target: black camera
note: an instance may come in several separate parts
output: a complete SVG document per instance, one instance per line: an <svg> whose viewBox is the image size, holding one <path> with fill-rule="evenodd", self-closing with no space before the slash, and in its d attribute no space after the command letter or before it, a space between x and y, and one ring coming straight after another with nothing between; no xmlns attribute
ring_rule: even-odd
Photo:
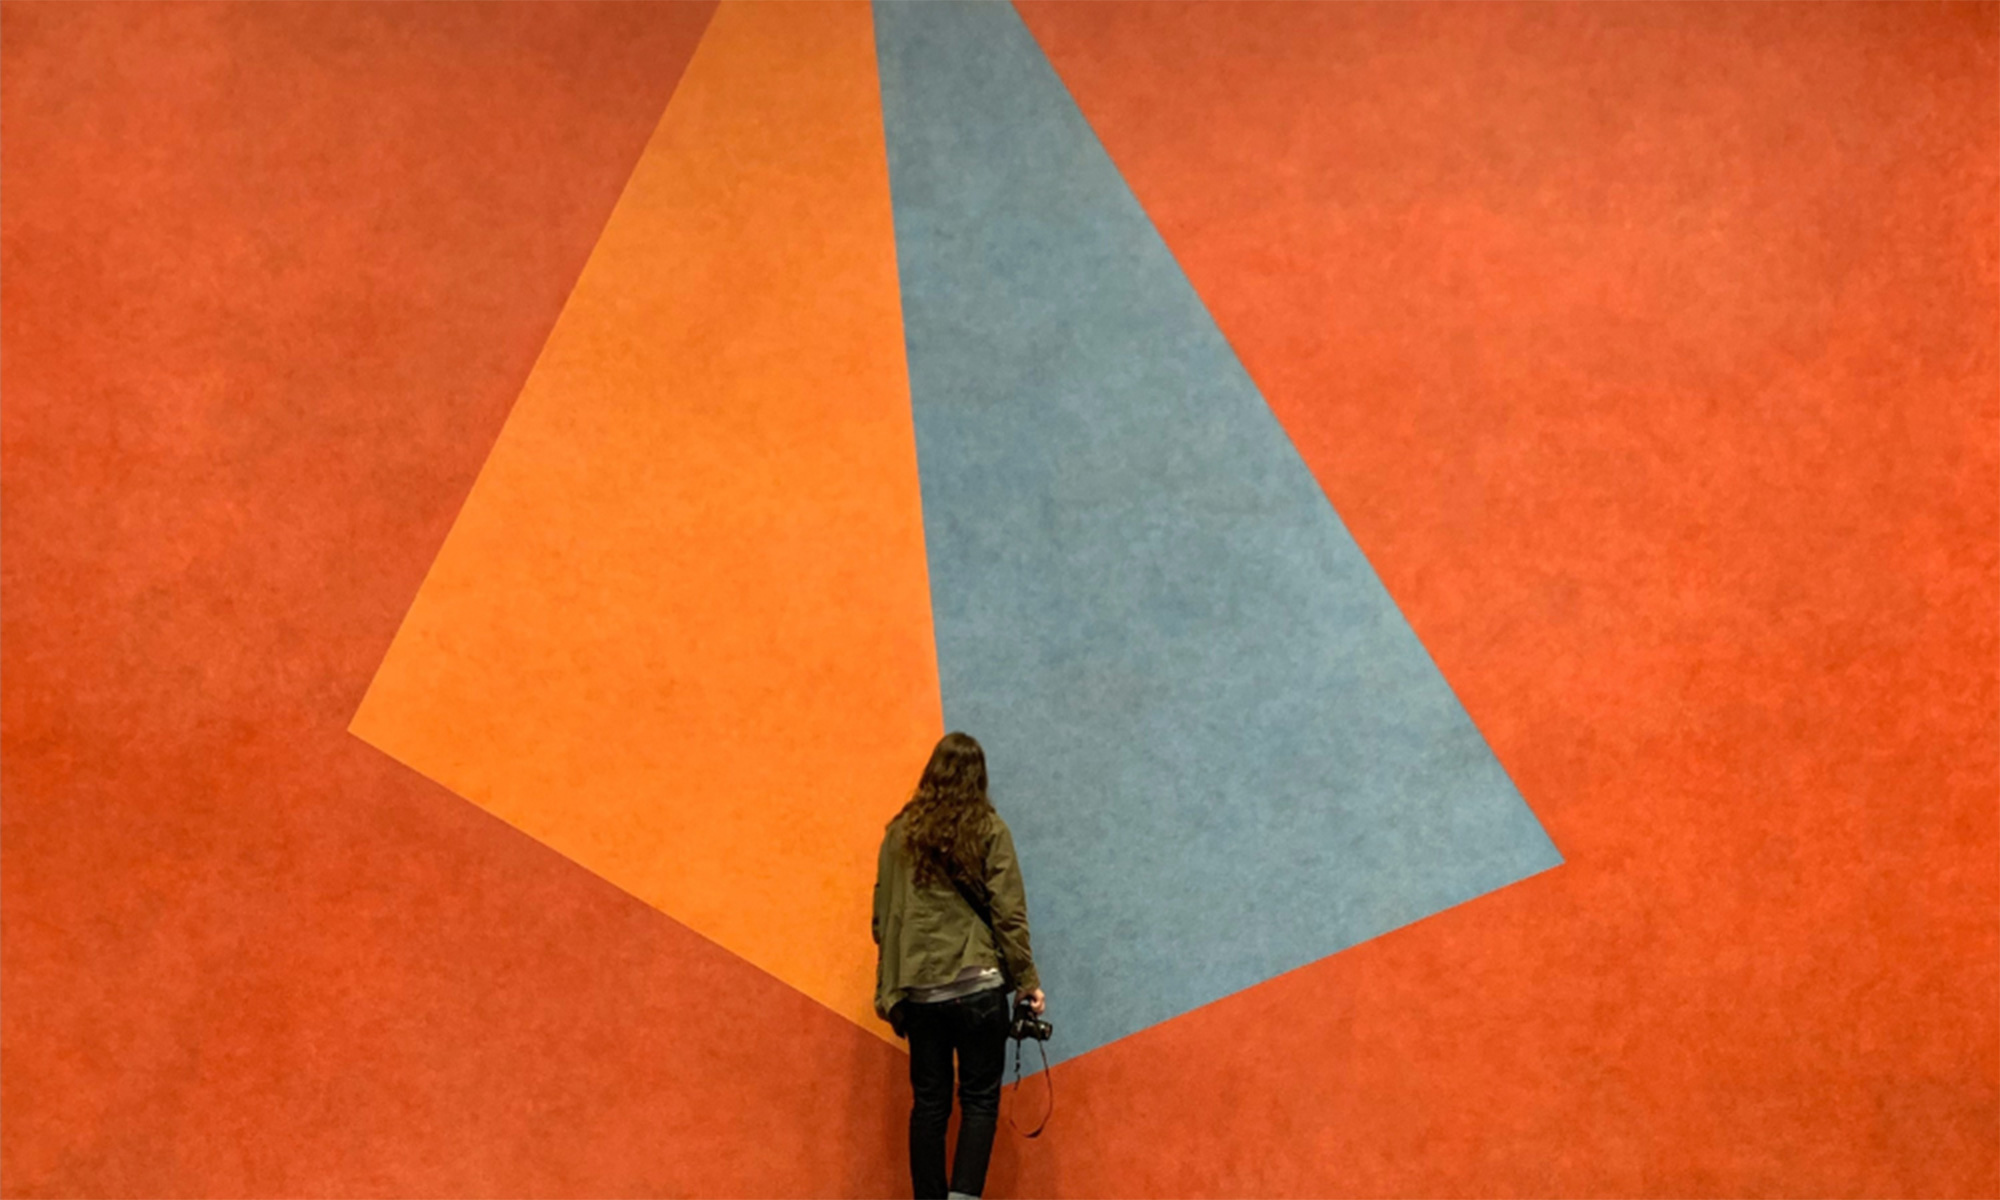
<svg viewBox="0 0 2000 1200"><path fill-rule="evenodd" d="M1009 1036L1016 1041L1032 1040L1045 1041L1052 1036L1053 1027L1051 1023L1040 1018L1026 1001L1017 998L1013 1010Z"/></svg>

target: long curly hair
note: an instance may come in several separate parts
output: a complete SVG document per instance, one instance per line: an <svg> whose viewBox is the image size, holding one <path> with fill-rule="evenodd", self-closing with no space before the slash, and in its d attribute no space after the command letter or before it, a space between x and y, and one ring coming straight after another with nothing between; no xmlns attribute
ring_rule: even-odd
<svg viewBox="0 0 2000 1200"><path fill-rule="evenodd" d="M949 884L953 878L975 889L983 888L983 843L994 811L988 793L988 779L984 751L976 739L962 732L952 731L938 741L911 797L892 821L906 818L902 836L914 862L915 881L919 887Z"/></svg>

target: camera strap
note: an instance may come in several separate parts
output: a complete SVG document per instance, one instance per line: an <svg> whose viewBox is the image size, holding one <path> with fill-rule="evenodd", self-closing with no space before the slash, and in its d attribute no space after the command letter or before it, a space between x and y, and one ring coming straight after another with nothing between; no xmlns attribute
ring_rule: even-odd
<svg viewBox="0 0 2000 1200"><path fill-rule="evenodd" d="M1017 1134L1030 1139L1038 1137L1044 1130L1053 1113L1053 1083L1048 1064L1045 1045L1040 1039L1036 1039L1043 1061L1043 1074L1048 1090L1048 1107L1041 1121L1033 1131L1023 1134L1013 1116L1018 1103L1018 1093L1021 1080L1021 1039L1015 1039L1013 1102L1009 1106L1008 1118L1010 1126Z"/></svg>
<svg viewBox="0 0 2000 1200"><path fill-rule="evenodd" d="M1014 1106L1010 1103L1008 1117L1009 1123L1016 1133L1031 1139L1041 1135L1053 1113L1053 1084L1047 1059L1045 1045L1040 1039L1036 1039L1043 1062L1043 1073L1048 1090L1048 1107L1042 1119L1032 1132L1022 1133L1013 1116ZM993 926L989 903L948 868L945 875L991 931ZM1013 1094L1017 1101L1021 1081L1021 1039L1015 1039ZM1014 990L1015 982L1010 976L1004 984L1010 994ZM997 930L995 936L997 947Z"/></svg>
<svg viewBox="0 0 2000 1200"><path fill-rule="evenodd" d="M960 879L948 863L944 869L946 878L967 902L977 916L991 930L993 925L989 903L964 881Z"/></svg>

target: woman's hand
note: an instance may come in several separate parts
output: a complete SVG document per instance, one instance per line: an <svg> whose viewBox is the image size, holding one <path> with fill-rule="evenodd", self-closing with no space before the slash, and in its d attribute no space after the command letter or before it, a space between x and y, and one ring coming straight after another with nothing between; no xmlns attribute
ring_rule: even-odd
<svg viewBox="0 0 2000 1200"><path fill-rule="evenodd" d="M1019 999L1028 1005L1033 1012L1038 1016L1042 1014L1045 1008L1045 997L1041 988L1026 990L1019 993Z"/></svg>

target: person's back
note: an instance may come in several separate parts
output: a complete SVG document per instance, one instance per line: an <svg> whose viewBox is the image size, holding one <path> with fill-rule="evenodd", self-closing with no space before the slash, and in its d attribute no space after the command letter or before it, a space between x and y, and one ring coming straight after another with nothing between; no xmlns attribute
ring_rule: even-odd
<svg viewBox="0 0 2000 1200"><path fill-rule="evenodd" d="M1038 1014L1046 1005L1032 958L1024 886L1009 828L989 802L983 751L972 737L953 731L938 742L913 796L886 828L878 858L872 931L879 948L876 1011L910 1042L913 1104L910 1122L911 1177L918 1198L980 1195L996 1126L1000 1084L1010 1017L1010 990ZM947 1193L943 1141L951 1112L954 1052L957 1056L962 1117L956 1157Z"/></svg>

